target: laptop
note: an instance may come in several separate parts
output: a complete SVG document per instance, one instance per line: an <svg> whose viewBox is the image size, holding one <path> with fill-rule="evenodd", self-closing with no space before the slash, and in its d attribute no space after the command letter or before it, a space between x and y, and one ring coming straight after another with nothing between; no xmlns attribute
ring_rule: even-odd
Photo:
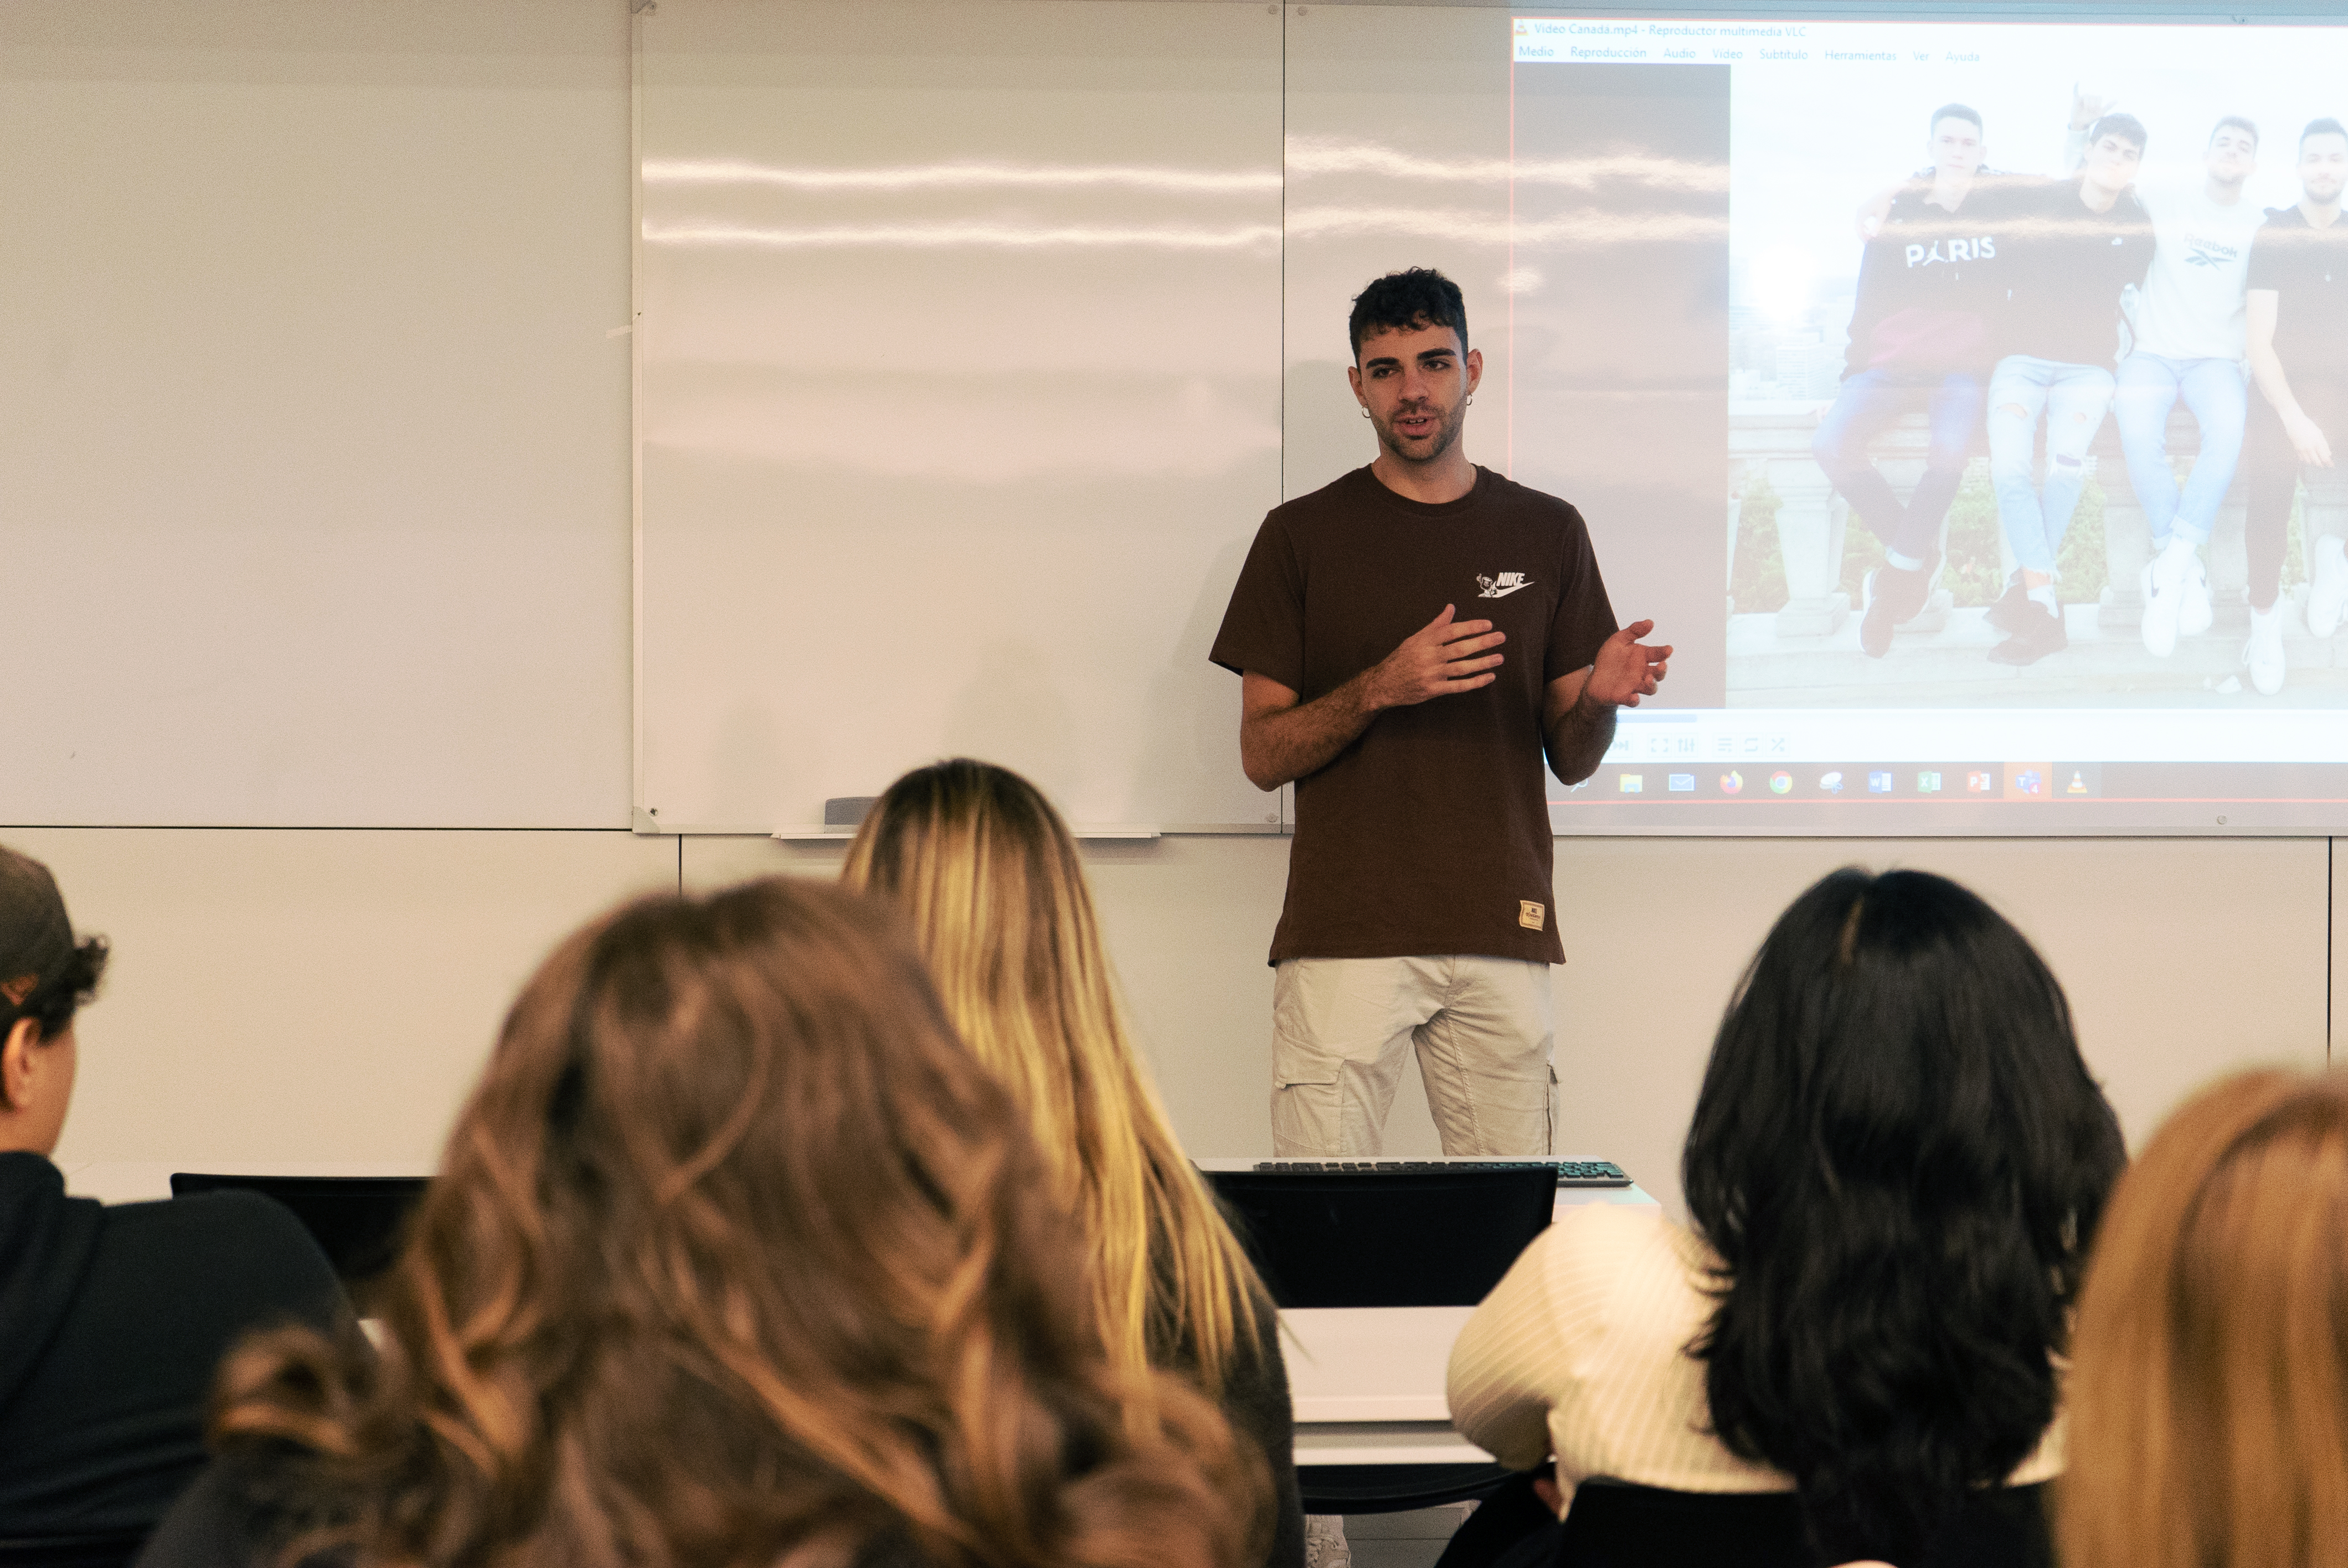
<svg viewBox="0 0 2348 1568"><path fill-rule="evenodd" d="M1203 1173L1279 1308L1473 1307L1490 1292L1521 1252L1550 1224L1557 1200L1557 1173L1549 1164L1511 1164L1496 1168L1467 1164L1406 1171L1207 1170Z"/></svg>

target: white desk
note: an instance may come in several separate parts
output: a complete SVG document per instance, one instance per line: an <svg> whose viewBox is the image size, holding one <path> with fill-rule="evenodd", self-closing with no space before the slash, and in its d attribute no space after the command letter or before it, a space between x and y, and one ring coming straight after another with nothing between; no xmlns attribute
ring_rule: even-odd
<svg viewBox="0 0 2348 1568"><path fill-rule="evenodd" d="M1491 1457L1452 1430L1448 1417L1445 1378L1451 1348L1473 1307L1294 1308L1279 1314L1295 1417L1296 1463L1303 1465L1488 1463ZM213 1169L256 1175L403 1176L424 1174L410 1164L355 1162L87 1162L64 1168L68 1192L113 1204L168 1198L174 1170ZM1596 1202L1657 1208L1656 1201L1635 1185L1625 1188L1559 1188L1557 1211ZM1209 1168L1252 1168L1251 1160L1200 1162Z"/></svg>
<svg viewBox="0 0 2348 1568"><path fill-rule="evenodd" d="M1300 1465L1489 1463L1492 1457L1453 1431L1449 1421L1446 1380L1450 1350L1474 1307L1287 1308L1279 1314L1295 1417L1296 1462ZM1559 1188L1556 1210L1599 1203L1659 1208L1656 1201L1635 1185L1625 1188ZM1251 1168L1253 1162L1201 1162L1208 1169Z"/></svg>

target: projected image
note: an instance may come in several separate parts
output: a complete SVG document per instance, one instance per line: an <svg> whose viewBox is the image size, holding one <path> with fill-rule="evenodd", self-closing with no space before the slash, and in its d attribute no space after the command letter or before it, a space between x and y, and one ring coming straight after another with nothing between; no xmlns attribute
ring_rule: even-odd
<svg viewBox="0 0 2348 1568"><path fill-rule="evenodd" d="M2206 29L1942 27L1811 43L1802 69L1739 71L1733 96L1731 411L1738 517L1728 675L1732 703L1922 698L1974 704L2192 705L2252 694L2332 705L2348 700L2329 644L2348 593L2348 503L2330 445L2348 423L2348 227L2333 228L2348 169L2348 97L2339 47L2213 49ZM1845 66L1854 81L1826 94L1818 75Z"/></svg>
<svg viewBox="0 0 2348 1568"><path fill-rule="evenodd" d="M2329 28L1519 21L1518 60L1731 66L1729 627L1725 681L1730 706L1880 705L2149 707L2348 703L2348 674L2333 641L2348 592L2348 492L2333 446L2348 438L2348 227L2334 227L2348 171L2348 46Z"/></svg>

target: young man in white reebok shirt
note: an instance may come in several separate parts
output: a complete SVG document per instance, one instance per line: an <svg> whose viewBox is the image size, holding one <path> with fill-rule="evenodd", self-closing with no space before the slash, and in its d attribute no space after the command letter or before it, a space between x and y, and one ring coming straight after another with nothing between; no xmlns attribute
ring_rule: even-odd
<svg viewBox="0 0 2348 1568"><path fill-rule="evenodd" d="M2266 214L2243 193L2257 159L2259 133L2251 120L2230 115L2219 120L2206 147L2200 179L2185 187L2140 184L2137 191L2153 222L2157 244L2151 267L2130 317L2134 351L2118 366L2113 412L2132 487L2146 517L2154 555L2142 572L2144 646L2157 658L2172 654L2178 637L2207 631L2211 617L2207 572L2200 557L2239 462L2247 413L2245 293L2252 237ZM2165 435L2170 413L2181 395L2199 425L2200 449L2181 494L2169 461Z"/></svg>

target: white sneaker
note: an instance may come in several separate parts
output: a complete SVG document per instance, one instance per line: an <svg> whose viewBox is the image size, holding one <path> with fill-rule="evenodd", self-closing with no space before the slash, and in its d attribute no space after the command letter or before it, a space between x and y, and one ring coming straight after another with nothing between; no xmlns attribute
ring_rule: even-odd
<svg viewBox="0 0 2348 1568"><path fill-rule="evenodd" d="M2251 632L2243 652L2243 662L2248 666L2253 685L2260 693L2271 696L2279 692L2284 683L2286 664L2281 638L2282 610L2280 603L2267 611L2251 610Z"/></svg>
<svg viewBox="0 0 2348 1568"><path fill-rule="evenodd" d="M2327 535L2315 541L2312 588L2305 606L2309 632L2319 639L2330 637L2338 627L2344 606L2348 606L2348 543L2337 535Z"/></svg>
<svg viewBox="0 0 2348 1568"><path fill-rule="evenodd" d="M2141 633L2146 651L2157 659L2172 655L2178 637L2183 589L2183 569L2171 552L2165 552L2142 569L2141 588L2144 602Z"/></svg>
<svg viewBox="0 0 2348 1568"><path fill-rule="evenodd" d="M1305 1568L1351 1568L1352 1559L1343 1515L1305 1515Z"/></svg>
<svg viewBox="0 0 2348 1568"><path fill-rule="evenodd" d="M2178 629L2178 635L2187 637L2199 636L2209 631L2213 620L2213 610L2206 569L2199 554L2188 557L2188 569L2185 575Z"/></svg>

